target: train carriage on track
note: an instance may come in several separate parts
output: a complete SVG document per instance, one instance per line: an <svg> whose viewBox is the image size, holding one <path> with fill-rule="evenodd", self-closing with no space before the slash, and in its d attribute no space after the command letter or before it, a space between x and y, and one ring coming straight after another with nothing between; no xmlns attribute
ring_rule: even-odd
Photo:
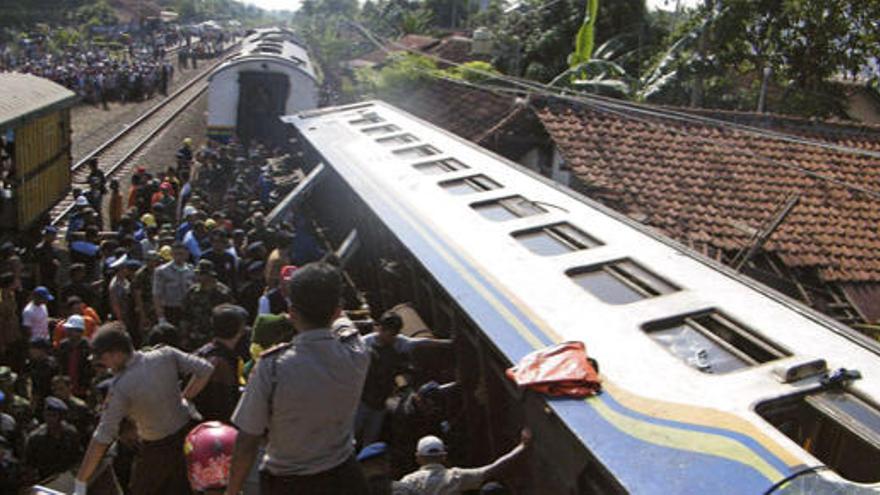
<svg viewBox="0 0 880 495"><path fill-rule="evenodd" d="M77 100L75 93L49 80L31 75L16 73L0 73L0 94L4 95L0 103L0 130L9 160L4 164L9 168L0 174L0 232L24 231L31 227L62 198L66 195L70 187L71 147L71 107Z"/></svg>
<svg viewBox="0 0 880 495"><path fill-rule="evenodd" d="M436 333L456 336L457 377L465 390L465 429L474 456L463 461L471 465L488 461L514 443L519 425L528 424L537 438L529 469L519 481L521 493L598 494L848 494L877 493L880 486L880 346L832 320L670 240L593 201L385 103L370 102L284 117L300 133L311 168L302 185L275 209L272 219L284 218L290 206L318 221L333 245L358 239L346 267L373 307L380 310L410 300ZM582 341L601 366L604 392L584 400L547 398L518 390L504 375L505 369L531 351L571 340ZM861 379L828 380L829 371L844 367L861 372Z"/></svg>
<svg viewBox="0 0 880 495"><path fill-rule="evenodd" d="M316 108L319 100L319 84L316 73L304 43L288 30L274 28L257 30L244 39L240 51L213 71L209 78L208 115L208 136L224 142L235 134L245 143L254 138L276 143L285 140L284 127L278 123L277 117Z"/></svg>

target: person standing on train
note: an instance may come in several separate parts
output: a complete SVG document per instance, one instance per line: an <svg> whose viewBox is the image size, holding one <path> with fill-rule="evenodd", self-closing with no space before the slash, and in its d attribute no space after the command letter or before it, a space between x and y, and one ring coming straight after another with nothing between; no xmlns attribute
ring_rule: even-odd
<svg viewBox="0 0 880 495"><path fill-rule="evenodd" d="M369 355L357 331L338 336L331 332L330 325L341 313L342 277L338 269L326 263L310 263L297 270L288 283L289 293L294 304L288 312L297 332L292 341L265 352L252 372L245 391L231 419L240 430L233 456L228 495L238 495L256 456L261 440L268 430L268 441L261 469L260 492L265 495L297 493L347 495L369 495L369 488L355 458L352 427L358 399L368 369Z"/></svg>
<svg viewBox="0 0 880 495"><path fill-rule="evenodd" d="M122 420L127 417L132 420L142 441L142 445L136 456L130 485L132 495L154 495L175 494L186 495L190 493L183 447L185 437L194 422L192 407L188 404L208 382L214 367L206 360L186 354L172 347L162 347L149 351L135 351L127 331L116 323L111 323L99 329L92 341L93 359L113 371L115 375L101 417L76 476L75 495L86 495L87 483L96 471L109 446L118 437ZM191 375L188 384L181 390L180 375Z"/></svg>

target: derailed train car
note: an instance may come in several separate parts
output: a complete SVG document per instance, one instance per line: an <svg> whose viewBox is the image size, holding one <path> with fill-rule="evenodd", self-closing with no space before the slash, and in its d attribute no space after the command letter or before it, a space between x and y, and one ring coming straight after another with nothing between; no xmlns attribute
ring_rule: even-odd
<svg viewBox="0 0 880 495"><path fill-rule="evenodd" d="M235 134L243 143L254 139L273 144L282 142L287 134L277 117L318 107L320 84L306 47L292 32L284 29L273 28L257 30L244 39L240 51L214 70L209 77L207 130L209 137L225 142Z"/></svg>
<svg viewBox="0 0 880 495"><path fill-rule="evenodd" d="M600 494L619 493L662 494L877 493L880 480L880 346L843 326L661 236L619 214L489 152L384 103L369 103L313 111L285 118L298 131L313 169L297 190L274 213L294 204L317 220L332 243L358 245L347 260L347 268L375 310L410 300L436 333L455 336L457 379L465 388L463 412L470 456L457 461L472 465L486 462L514 443L519 426L529 424L536 438L530 469L511 479L518 493ZM583 341L600 364L604 392L584 400L550 399L517 389L504 375L505 369L535 349L570 340ZM828 372L845 366L847 373Z"/></svg>
<svg viewBox="0 0 880 495"><path fill-rule="evenodd" d="M0 102L0 136L3 148L0 152L0 232L19 232L29 229L69 191L71 178L71 119L70 108L77 99L75 93L49 80L31 75L16 73L1 73L0 78L0 92L3 96Z"/></svg>

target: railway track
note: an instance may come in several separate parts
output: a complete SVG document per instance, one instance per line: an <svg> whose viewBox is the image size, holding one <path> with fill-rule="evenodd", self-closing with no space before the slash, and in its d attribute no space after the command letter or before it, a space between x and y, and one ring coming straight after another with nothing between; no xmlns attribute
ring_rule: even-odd
<svg viewBox="0 0 880 495"><path fill-rule="evenodd" d="M123 129L75 163L71 168L71 186L85 185L89 171L86 165L92 158L97 158L101 169L109 179L129 168L139 156L141 151L155 139L176 120L178 116L188 108L206 92L208 87L207 79L212 70L226 60L225 56L162 100ZM75 198L71 194L62 199L50 212L51 224L61 228L66 217L73 210Z"/></svg>

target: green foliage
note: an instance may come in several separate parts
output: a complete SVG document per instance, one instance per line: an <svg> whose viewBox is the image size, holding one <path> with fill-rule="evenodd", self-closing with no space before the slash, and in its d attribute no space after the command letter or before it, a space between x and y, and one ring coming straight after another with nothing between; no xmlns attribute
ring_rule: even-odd
<svg viewBox="0 0 880 495"><path fill-rule="evenodd" d="M485 81L501 74L491 63L482 61L473 61L464 63L460 66L451 68L444 71L439 75L443 76L463 80L476 83Z"/></svg>
<svg viewBox="0 0 880 495"><path fill-rule="evenodd" d="M587 0L585 16L582 24L575 39L575 50L568 56L568 62L570 67L575 67L588 61L592 58L595 39L595 29L599 5L599 0Z"/></svg>
<svg viewBox="0 0 880 495"><path fill-rule="evenodd" d="M417 9L419 10L403 12L401 16L398 25L398 30L401 35L410 34L425 34L430 30L433 17L433 13L425 9Z"/></svg>
<svg viewBox="0 0 880 495"><path fill-rule="evenodd" d="M880 3L857 0L779 0L764 2L744 0L726 0L721 8L702 7L691 14L691 18L669 37L666 52L656 58L651 73L644 78L640 93L644 98L669 104L688 104L696 79L702 80L704 97L701 106L754 110L764 70L769 69L772 74L768 96L768 110L814 116L844 115L843 92L831 81L838 76L860 73L873 59L880 57L880 33L876 23L880 16Z"/></svg>
<svg viewBox="0 0 880 495"><path fill-rule="evenodd" d="M74 19L77 24L83 27L114 25L118 22L115 12L105 0L96 1L98 2L83 6L76 10L74 14Z"/></svg>

